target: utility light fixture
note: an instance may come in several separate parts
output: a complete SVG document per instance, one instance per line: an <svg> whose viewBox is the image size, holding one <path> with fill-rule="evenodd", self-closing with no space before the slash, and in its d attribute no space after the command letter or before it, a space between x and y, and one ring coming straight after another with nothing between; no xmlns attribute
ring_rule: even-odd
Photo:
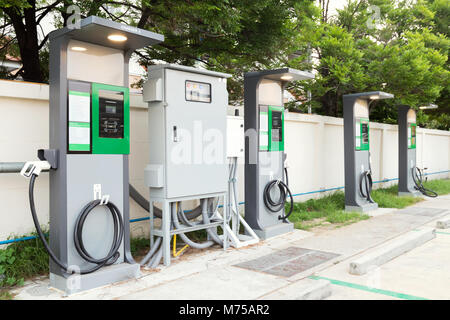
<svg viewBox="0 0 450 320"><path fill-rule="evenodd" d="M73 46L75 47L71 47L71 50L76 51L83 52L87 50L85 47L77 46Z"/></svg>
<svg viewBox="0 0 450 320"><path fill-rule="evenodd" d="M123 42L127 40L127 37L123 35L117 34L112 34L108 36L108 39L112 41L119 42Z"/></svg>
<svg viewBox="0 0 450 320"><path fill-rule="evenodd" d="M283 76L279 79L283 80L288 81L293 79L293 76L287 75Z"/></svg>
<svg viewBox="0 0 450 320"><path fill-rule="evenodd" d="M379 91L372 94L369 97L370 100L392 99L394 96L395 95L391 94L385 92Z"/></svg>
<svg viewBox="0 0 450 320"><path fill-rule="evenodd" d="M433 109L437 109L438 107L438 105L434 104L428 104L430 105L420 106L419 109L424 110Z"/></svg>

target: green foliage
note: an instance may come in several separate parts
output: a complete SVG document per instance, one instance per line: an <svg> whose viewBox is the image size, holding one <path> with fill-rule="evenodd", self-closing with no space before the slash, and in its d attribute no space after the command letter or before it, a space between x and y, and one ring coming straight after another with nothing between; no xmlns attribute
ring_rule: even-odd
<svg viewBox="0 0 450 320"><path fill-rule="evenodd" d="M43 275L48 273L48 255L39 239L31 239L33 240L15 242L0 250L0 287L6 287L19 286L23 284L24 280L39 275Z"/></svg>
<svg viewBox="0 0 450 320"><path fill-rule="evenodd" d="M334 116L342 116L342 95L362 91L384 90L395 94L395 99L374 102L371 106L371 120L396 124L398 104L408 104L415 108L424 104L435 103L440 106L439 111L429 111L420 117L419 125L430 128L449 129L450 115L448 51L449 47L448 33L450 6L448 0L351 0L333 17L328 17L327 12L320 9L314 0L227 0L223 1L207 0L188 1L182 0L106 1L69 0L65 1L18 1L0 0L0 26L5 22L0 40L0 60L9 52L16 57L21 52L33 53L27 56L21 75L31 81L48 81L48 38L36 40L39 21L46 15L53 14L54 27L63 27L69 18L67 7L74 4L80 8L82 16L96 15L163 34L166 38L163 43L138 52L141 64L147 66L162 61L200 67L232 74L228 82L229 100L231 104L241 104L243 96L243 74L248 71L289 65L298 69L315 71L315 81L294 83L288 88L297 99L288 105L291 110L304 111L309 105L315 113ZM0 70L0 77L15 77L4 70ZM24 19L26 13L30 16L36 16L36 20ZM313 99L307 102L308 91Z"/></svg>
<svg viewBox="0 0 450 320"><path fill-rule="evenodd" d="M0 290L0 300L12 300L13 297L12 296L8 291L4 290Z"/></svg>
<svg viewBox="0 0 450 320"><path fill-rule="evenodd" d="M438 193L438 195L442 195L449 194L450 192L450 179L442 179L438 180L429 180L425 182L424 183L425 188L432 190Z"/></svg>
<svg viewBox="0 0 450 320"><path fill-rule="evenodd" d="M396 99L373 102L371 106L371 120L388 123L397 123L397 104L408 104L415 108L429 103L438 102L443 109L422 119L421 126L449 130L448 121L450 115L448 93L450 74L448 66L448 54L450 42L448 38L448 1L425 1L349 0L344 9L338 11L337 17L328 21L320 20L316 29L297 38L297 49L300 53L297 58L289 62L292 67L303 69L311 69L316 71L316 79L311 82L298 82L289 88L303 105L297 107L298 103L290 103L290 109L304 111L307 104L311 105L313 112L325 115L342 116L342 95L357 92L383 90L394 94ZM380 17L375 16L372 5L380 9ZM305 102L308 90L312 95L312 101ZM310 52L315 59L308 60Z"/></svg>
<svg viewBox="0 0 450 320"><path fill-rule="evenodd" d="M355 212L345 212L345 194L341 190L317 199L310 199L304 202L295 202L293 212L288 220L294 223L295 228L307 230L313 227L322 225L326 222L339 225L345 225L370 218L367 215ZM398 186L395 185L387 188L380 188L372 190L372 197L378 204L380 208L397 208L401 209L424 200L421 198L398 196ZM424 183L425 187L435 191L440 195L446 194L450 194L450 179L443 179L441 180L431 180Z"/></svg>
<svg viewBox="0 0 450 320"><path fill-rule="evenodd" d="M381 208L397 208L401 209L414 204L423 200L422 198L406 196L398 197L398 187L399 186L395 185L388 188L376 189L372 191L372 197L377 204Z"/></svg>
<svg viewBox="0 0 450 320"><path fill-rule="evenodd" d="M148 22L144 25L151 30L165 35L165 42L149 48L142 55L141 63L145 65L152 64L156 60L187 65L201 65L211 70L230 73L234 76L229 82L228 86L231 103L237 103L243 99L243 73L251 70L268 68L280 65L282 60L287 58L286 52L293 43L300 26L310 23L309 15L315 11L314 1L310 0L293 1L263 0L248 1L244 0L230 1L224 1L204 0L192 2L182 0L154 1L150 6Z"/></svg>
<svg viewBox="0 0 450 320"><path fill-rule="evenodd" d="M294 209L289 219L290 221L294 223L295 228L307 230L313 227L323 224L325 221L334 224L347 224L370 218L367 215L355 212L348 213L344 211L345 207L345 194L341 191L336 192L317 199L310 199L304 202L294 202Z"/></svg>

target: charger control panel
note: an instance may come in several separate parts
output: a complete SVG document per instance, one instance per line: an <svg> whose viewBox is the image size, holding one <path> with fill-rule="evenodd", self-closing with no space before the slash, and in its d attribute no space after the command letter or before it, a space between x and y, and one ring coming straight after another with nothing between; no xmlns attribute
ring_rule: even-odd
<svg viewBox="0 0 450 320"><path fill-rule="evenodd" d="M129 154L129 89L125 87L97 83L69 80L68 101L68 153L107 154Z"/></svg>
<svg viewBox="0 0 450 320"><path fill-rule="evenodd" d="M369 150L369 119L365 118L358 118L356 119L355 132L355 149L359 151Z"/></svg>

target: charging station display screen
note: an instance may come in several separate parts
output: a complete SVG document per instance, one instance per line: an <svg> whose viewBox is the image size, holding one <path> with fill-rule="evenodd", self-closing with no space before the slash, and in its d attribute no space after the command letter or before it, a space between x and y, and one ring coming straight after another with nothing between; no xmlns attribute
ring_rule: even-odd
<svg viewBox="0 0 450 320"><path fill-rule="evenodd" d="M282 141L282 113L278 111L272 111L272 128L271 137L272 141Z"/></svg>
<svg viewBox="0 0 450 320"><path fill-rule="evenodd" d="M124 138L124 107L123 92L112 92L105 90L101 90L99 93L99 137L108 138Z"/></svg>
<svg viewBox="0 0 450 320"><path fill-rule="evenodd" d="M188 101L208 103L211 103L211 84L207 83L191 81L186 81L185 84L185 99Z"/></svg>
<svg viewBox="0 0 450 320"><path fill-rule="evenodd" d="M362 123L362 140L363 144L365 144L369 143L369 131L368 124L366 123Z"/></svg>
<svg viewBox="0 0 450 320"><path fill-rule="evenodd" d="M105 109L106 113L115 114L117 109L117 107L115 106L106 106Z"/></svg>
<svg viewBox="0 0 450 320"><path fill-rule="evenodd" d="M356 120L355 135L355 149L359 151L368 150L369 150L369 119L365 118L357 118Z"/></svg>
<svg viewBox="0 0 450 320"><path fill-rule="evenodd" d="M416 129L417 127L415 123L409 123L408 126L408 148L411 149L415 149L416 147Z"/></svg>

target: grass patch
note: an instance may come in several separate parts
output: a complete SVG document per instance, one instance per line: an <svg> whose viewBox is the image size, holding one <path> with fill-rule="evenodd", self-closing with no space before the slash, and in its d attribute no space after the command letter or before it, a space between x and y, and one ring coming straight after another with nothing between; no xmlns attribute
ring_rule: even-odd
<svg viewBox="0 0 450 320"><path fill-rule="evenodd" d="M449 194L450 192L450 179L442 179L438 180L430 180L423 183L425 188L432 190L436 192L440 195Z"/></svg>
<svg viewBox="0 0 450 320"><path fill-rule="evenodd" d="M0 300L12 300L13 297L12 296L8 291L5 290L1 291L0 289Z"/></svg>
<svg viewBox="0 0 450 320"><path fill-rule="evenodd" d="M39 239L32 239L32 240L16 242L10 244L5 248L0 250L0 288L8 288L19 285L22 285L24 281L35 276L48 274L48 255L44 247ZM37 234L31 234L31 236L35 236Z"/></svg>
<svg viewBox="0 0 450 320"><path fill-rule="evenodd" d="M311 199L304 202L295 202L293 212L289 219L294 224L295 228L306 230L328 223L340 225L345 225L370 218L365 214L354 212L345 212L345 194L341 190L318 199ZM380 208L396 208L401 209L424 200L419 197L398 196L398 186L395 185L390 187L377 189L373 190L372 197L378 204ZM434 191L441 195L450 193L450 179L444 179L440 180L431 180L424 183L425 187Z"/></svg>
<svg viewBox="0 0 450 320"><path fill-rule="evenodd" d="M333 224L348 224L362 220L369 219L368 215L356 212L345 212L345 194L341 191L337 191L337 192L330 194L318 199L310 199L304 202L295 202L293 211L289 219L290 221L294 223L295 228L306 230L319 226L327 222Z"/></svg>
<svg viewBox="0 0 450 320"><path fill-rule="evenodd" d="M395 185L390 187L377 189L372 191L372 197L377 204L381 208L396 208L401 209L414 204L418 202L423 201L423 199L419 197L406 196L398 197L398 187L399 186Z"/></svg>

